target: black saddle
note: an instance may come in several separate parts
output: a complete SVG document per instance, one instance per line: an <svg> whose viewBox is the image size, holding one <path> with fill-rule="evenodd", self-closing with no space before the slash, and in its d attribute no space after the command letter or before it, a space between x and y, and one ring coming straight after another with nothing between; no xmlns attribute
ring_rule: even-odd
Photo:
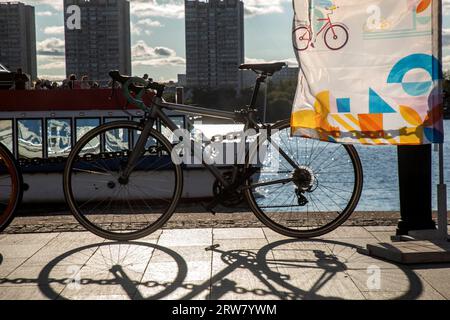
<svg viewBox="0 0 450 320"><path fill-rule="evenodd" d="M275 63L271 63L251 64L242 64L239 68L239 69L244 70L252 70L257 73L270 76L288 66L285 62L277 62Z"/></svg>

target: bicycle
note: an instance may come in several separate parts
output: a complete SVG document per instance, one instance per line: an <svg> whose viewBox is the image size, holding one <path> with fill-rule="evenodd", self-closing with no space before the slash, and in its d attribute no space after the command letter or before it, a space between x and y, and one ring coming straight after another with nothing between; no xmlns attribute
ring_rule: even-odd
<svg viewBox="0 0 450 320"><path fill-rule="evenodd" d="M13 219L20 203L22 199L23 191L22 187L23 183L22 174L16 161L11 153L4 145L0 143L0 232L6 229Z"/></svg>
<svg viewBox="0 0 450 320"><path fill-rule="evenodd" d="M317 38L323 31L324 33L323 39L325 44L329 49L334 51L342 49L347 43L349 39L348 29L344 24L340 23L333 23L330 16L335 12L333 11L340 7L333 6L325 9L329 11L327 14L327 18L320 18L316 21L322 22L326 22L317 33L316 36ZM295 41L293 42L295 49L299 51L303 51L307 49L310 45L314 48L314 44L312 36L313 32L311 26L307 26L303 25L294 29L293 33Z"/></svg>
<svg viewBox="0 0 450 320"><path fill-rule="evenodd" d="M183 164L178 164L170 155L177 154L196 158L216 179L214 186L215 198L204 207L214 213L214 208L220 204L230 206L245 198L253 212L262 223L274 231L290 237L305 238L320 236L333 230L342 224L355 209L361 195L363 176L360 159L354 147L290 136L290 120L284 120L271 124L260 123L257 118L256 102L261 83L286 66L285 62L269 64L241 64L240 69L252 70L258 74L250 105L234 112L224 111L167 102L162 98L166 86L155 82L149 82L139 78L120 75L117 71L110 72L111 79L122 84L123 91L129 102L143 109L145 113L141 121L119 121L105 124L92 130L80 139L69 155L63 177L64 191L68 205L76 219L88 230L101 237L112 240L134 240L148 235L162 227L171 217L181 199L183 188ZM177 149L178 143L172 143L155 128L155 123L160 122L173 133L179 128L165 113L164 109L186 114L231 120L244 125L243 133L251 129L255 135L244 139L237 153L243 152L246 156L242 164L232 164L232 170L224 173L202 155L213 141L201 145L194 143L200 150L188 155ZM144 90L152 90L156 93L148 106L141 100ZM192 141L184 141L187 145Z"/></svg>

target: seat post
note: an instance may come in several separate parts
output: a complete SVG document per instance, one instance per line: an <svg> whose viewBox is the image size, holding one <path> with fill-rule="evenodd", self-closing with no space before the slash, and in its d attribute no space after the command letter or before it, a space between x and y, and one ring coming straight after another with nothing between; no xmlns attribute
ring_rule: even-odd
<svg viewBox="0 0 450 320"><path fill-rule="evenodd" d="M256 104L259 91L262 82L263 84L267 78L267 75L263 73L264 74L261 74L257 77L256 82L254 89L250 106L251 109L254 109Z"/></svg>

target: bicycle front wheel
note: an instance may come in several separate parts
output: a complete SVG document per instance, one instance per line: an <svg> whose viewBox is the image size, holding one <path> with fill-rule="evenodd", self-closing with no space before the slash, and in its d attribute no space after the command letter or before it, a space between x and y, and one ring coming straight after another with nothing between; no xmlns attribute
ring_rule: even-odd
<svg viewBox="0 0 450 320"><path fill-rule="evenodd" d="M324 41L326 46L331 50L339 50L343 48L347 43L349 39L348 31L345 27L338 24L333 24L325 31L324 36Z"/></svg>
<svg viewBox="0 0 450 320"><path fill-rule="evenodd" d="M4 230L10 224L21 201L23 192L22 183L22 177L17 164L13 156L6 147L0 144L0 232Z"/></svg>
<svg viewBox="0 0 450 320"><path fill-rule="evenodd" d="M291 137L290 124L287 119L272 128L272 134L258 143L258 148L252 148L248 157L257 167L256 173L248 180L245 194L251 208L260 221L273 230L286 236L298 238L307 238L316 237L330 232L338 227L347 220L357 206L362 191L363 181L362 167L358 154L353 146L331 143L299 137ZM253 165L248 162L247 166Z"/></svg>
<svg viewBox="0 0 450 320"><path fill-rule="evenodd" d="M64 174L64 191L68 205L76 218L85 228L97 235L110 240L127 241L145 237L162 227L172 215L181 196L183 182L181 166L174 164L171 160L172 145L163 135L156 130L152 130L147 140L145 148L135 164L131 173L128 178L124 179L122 173L127 165L130 155L135 151L134 147L143 129L139 123L126 121L119 121L110 123L99 127L86 134L75 146L68 158Z"/></svg>

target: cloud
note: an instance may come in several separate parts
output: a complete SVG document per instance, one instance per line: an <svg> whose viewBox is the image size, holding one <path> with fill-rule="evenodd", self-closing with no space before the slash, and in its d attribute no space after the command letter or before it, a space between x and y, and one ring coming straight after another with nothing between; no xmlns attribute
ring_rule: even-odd
<svg viewBox="0 0 450 320"><path fill-rule="evenodd" d="M147 45L145 41L139 40L132 48L132 57L134 66L144 65L149 66L165 66L169 65L173 66L176 65L181 66L185 65L185 59L181 57L177 56L176 52L172 49L165 47L151 47Z"/></svg>
<svg viewBox="0 0 450 320"><path fill-rule="evenodd" d="M45 27L43 31L45 33L43 34L54 35L60 35L64 34L64 26L51 26L49 27Z"/></svg>
<svg viewBox="0 0 450 320"><path fill-rule="evenodd" d="M32 6L41 5L46 5L50 6L54 9L58 11L62 11L63 9L63 0L25 0L27 1L22 1L29 5L34 5ZM5 1L11 1L9 0L0 0L0 2Z"/></svg>
<svg viewBox="0 0 450 320"><path fill-rule="evenodd" d="M45 16L43 17L53 16L53 12L49 11L40 11L35 13L37 14L35 15L40 16Z"/></svg>
<svg viewBox="0 0 450 320"><path fill-rule="evenodd" d="M43 63L39 64L39 69L42 70L49 70L60 69L64 69L65 67L65 62L63 61L50 61L52 62Z"/></svg>
<svg viewBox="0 0 450 320"><path fill-rule="evenodd" d="M163 27L163 26L160 21L149 19L151 18L146 18L148 19L144 19L137 22L137 24L148 27Z"/></svg>
<svg viewBox="0 0 450 320"><path fill-rule="evenodd" d="M132 14L138 17L159 17L181 19L184 17L184 0L170 0L166 1L148 0L133 0L130 5L131 9L130 10Z"/></svg>
<svg viewBox="0 0 450 320"><path fill-rule="evenodd" d="M49 38L37 43L37 53L38 55L51 56L64 56L65 45L65 41L58 38L52 37L53 38Z"/></svg>
<svg viewBox="0 0 450 320"><path fill-rule="evenodd" d="M144 30L143 28L136 24L132 22L131 23L130 30L131 34L140 36L143 33L147 34L145 35L150 35L151 33L151 31L149 30Z"/></svg>
<svg viewBox="0 0 450 320"><path fill-rule="evenodd" d="M131 13L138 17L159 17L179 19L184 18L184 0L168 0L164 1L160 0L133 0L131 3ZM244 3L245 13L247 17L277 13L283 13L284 11L283 5L292 1L290 0L245 0Z"/></svg>
<svg viewBox="0 0 450 320"><path fill-rule="evenodd" d="M283 3L287 3L291 0L245 0L245 12L246 16L250 16L250 17L258 15L262 15L278 13L284 13Z"/></svg>
<svg viewBox="0 0 450 320"><path fill-rule="evenodd" d="M53 80L58 79L62 79L65 77L60 75L65 73L65 57L62 55L57 56L57 55L52 56L50 55L37 55L38 69L38 77L42 79L49 79ZM45 71L46 75L41 74ZM54 75L47 75L52 74Z"/></svg>

